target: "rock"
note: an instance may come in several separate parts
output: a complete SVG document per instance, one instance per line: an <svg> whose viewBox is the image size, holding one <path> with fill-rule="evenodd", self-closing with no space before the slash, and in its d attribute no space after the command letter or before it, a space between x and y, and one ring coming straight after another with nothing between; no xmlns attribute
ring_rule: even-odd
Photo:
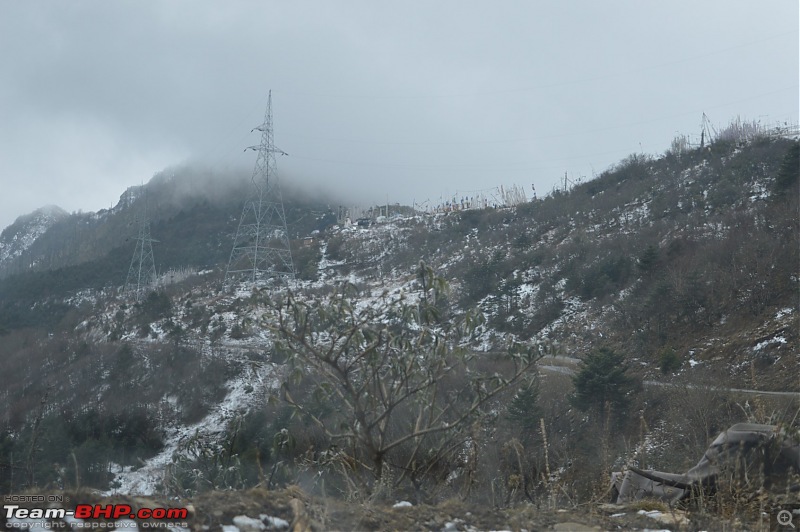
<svg viewBox="0 0 800 532"><path fill-rule="evenodd" d="M238 515L233 518L233 524L238 527L241 532L258 532L266 529L266 525L262 521L243 515Z"/></svg>
<svg viewBox="0 0 800 532"><path fill-rule="evenodd" d="M265 514L260 514L259 517L263 522L267 523L270 528L274 529L278 529L289 528L290 524L289 522L283 519L277 517L273 517Z"/></svg>

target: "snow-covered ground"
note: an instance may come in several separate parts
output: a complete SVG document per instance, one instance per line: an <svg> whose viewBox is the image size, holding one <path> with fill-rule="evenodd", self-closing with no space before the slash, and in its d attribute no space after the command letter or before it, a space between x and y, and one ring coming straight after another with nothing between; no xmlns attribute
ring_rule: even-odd
<svg viewBox="0 0 800 532"><path fill-rule="evenodd" d="M68 214L56 206L49 206L38 209L29 215L18 218L15 223L3 230L0 236L0 266L20 256L43 234L55 223L61 218Z"/></svg>
<svg viewBox="0 0 800 532"><path fill-rule="evenodd" d="M210 413L197 423L191 425L170 427L163 450L139 468L116 466L114 487L105 494L122 493L133 495L150 495L157 492L164 479L164 475L176 452L180 452L181 445L189 439L197 435L221 435L226 429L228 423L238 415L243 414L249 409L264 399L266 392L278 386L273 366L267 364L254 367L249 365L247 370L228 382L228 393L222 402L215 406Z"/></svg>
<svg viewBox="0 0 800 532"><path fill-rule="evenodd" d="M563 306L559 316L533 334L532 341L560 343L582 353L580 348L603 336L603 321L615 312L614 305L634 294L636 280L601 308L566 292L567 280L562 273L564 263L575 258L575 245L581 234L592 239L613 238L617 233L631 234L653 224L654 210L662 209L651 190L608 211L591 210L582 214L591 222L579 228L580 212L571 214L568 222L538 234L529 247L552 247L556 263L520 267L509 277L519 282L510 297L516 300L521 318L531 319L538 310L543 278L554 282L555 296ZM357 285L360 294L356 309L378 309L387 302L400 299L412 304L419 296L414 265L399 266L393 262L395 255L409 245L408 235L422 224L443 231L452 230L454 217L437 214L395 219L366 229L353 227L339 229L335 236L345 239L346 246L358 250L344 259L333 260L328 253L328 240L320 239L321 260L318 265L319 278L314 281L293 281L288 285L299 299L312 298L333 286L348 282ZM162 342L168 338L171 325L178 325L190 336L197 335L202 345L210 345L231 357L242 356L251 342L267 340L268 332L263 326L263 312L247 283L241 283L232 293L224 294L205 286L184 295L187 306L175 304L173 316L149 323L149 336L140 340L138 331L129 327L116 339L128 342ZM184 444L194 436L221 437L231 420L264 399L265 392L279 383L273 367L266 365L255 368L245 363L243 372L228 382L228 394L205 418L191 426L168 426L164 449L139 468L116 466L115 492L146 495L155 493L164 479L164 473ZM453 271L463 271L467 263L479 264L498 253L504 258L512 255L509 244L515 235L510 232L492 240L493 230L465 229L460 235L453 231L436 242L434 261L440 274L447 276ZM87 338L100 340L101 329L109 338L118 313L128 325L135 312L131 305L124 309L117 302L93 318L80 323L75 330L86 331ZM49 227L43 218L21 232L0 241L0 261L18 256ZM479 350L490 351L519 338L484 324L479 330ZM753 353L786 350L787 337L775 329L746 346ZM707 238L722 238L730 229L720 220L709 219L697 232ZM208 336L201 336L200 327L191 326L189 298L194 307L203 306L208 315ZM686 188L701 180L706 167L704 162L680 174L678 186ZM494 292L477 303L487 319L498 315L499 296ZM699 371L710 362L699 353L689 350L688 362L681 371ZM762 182L753 182L749 187L750 201L761 201L769 196L768 187ZM88 291L75 294L69 303L77 305L83 301L97 306L102 298ZM787 307L777 312L775 320L795 319L794 309ZM575 370L567 365L541 366L551 371L569 374ZM449 275L454 293L460 290L463 281L456 275ZM248 329L244 335L232 338L230 332L236 326ZM666 208L681 210L690 199L682 199ZM219 338L209 339L213 327L223 332ZM205 275L210 271L187 271L185 276ZM532 224L517 230L535 234ZM174 393L165 389L164 400L174 399ZM661 382L645 381L650 386L670 386Z"/></svg>

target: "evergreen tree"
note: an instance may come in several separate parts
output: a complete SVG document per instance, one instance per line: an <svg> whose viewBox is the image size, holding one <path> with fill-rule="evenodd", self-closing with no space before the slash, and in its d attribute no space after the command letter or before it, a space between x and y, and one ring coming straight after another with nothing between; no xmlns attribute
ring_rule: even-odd
<svg viewBox="0 0 800 532"><path fill-rule="evenodd" d="M538 405L539 391L539 386L538 379L532 379L524 386L517 391L509 403L507 410L507 418L518 427L526 432L531 432L537 430L541 416L541 410Z"/></svg>
<svg viewBox="0 0 800 532"><path fill-rule="evenodd" d="M603 347L589 354L583 362L583 368L572 378L575 389L570 399L573 405L583 411L599 413L603 412L607 403L616 414L623 414L629 405L632 393L638 388L636 380L627 374L629 368L622 355L607 347Z"/></svg>
<svg viewBox="0 0 800 532"><path fill-rule="evenodd" d="M644 272L648 272L652 270L656 265L659 259L659 251L657 247L651 244L645 249L643 254L639 257L638 262L638 266L640 270Z"/></svg>

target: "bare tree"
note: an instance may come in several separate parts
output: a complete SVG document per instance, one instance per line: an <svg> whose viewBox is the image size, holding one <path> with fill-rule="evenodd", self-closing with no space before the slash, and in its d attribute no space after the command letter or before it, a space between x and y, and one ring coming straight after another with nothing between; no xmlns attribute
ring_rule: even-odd
<svg viewBox="0 0 800 532"><path fill-rule="evenodd" d="M342 288L324 300L302 301L290 292L274 309L276 345L289 359L295 381L286 382L282 388L283 399L297 411L318 425L364 488L371 492L376 482L386 482L387 475L396 486L410 480L418 491L424 482L454 463L469 441L471 428L484 419L490 402L519 381L531 370L539 357L539 349L515 346L503 355L480 354L469 348L477 338L476 331L482 323L482 316L474 311L452 316L446 299L447 285L427 266L421 263L418 272L419 292L408 298L392 298L385 294L374 304L360 304L355 300L352 286ZM313 405L326 404L329 408L317 413ZM296 385L301 379L311 387L301 388Z"/></svg>

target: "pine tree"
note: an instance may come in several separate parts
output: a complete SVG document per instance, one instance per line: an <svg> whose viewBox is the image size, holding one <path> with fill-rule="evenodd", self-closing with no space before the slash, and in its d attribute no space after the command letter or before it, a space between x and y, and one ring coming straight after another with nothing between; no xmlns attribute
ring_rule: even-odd
<svg viewBox="0 0 800 532"><path fill-rule="evenodd" d="M633 392L638 388L636 380L627 374L629 368L622 355L605 346L589 354L583 362L583 368L572 378L575 389L570 399L573 405L582 411L602 413L607 403L616 414L623 414L629 405Z"/></svg>
<svg viewBox="0 0 800 532"><path fill-rule="evenodd" d="M511 400L507 408L507 418L516 425L525 431L534 431L538 428L541 415L541 410L538 405L539 391L539 386L538 379L533 379L518 390Z"/></svg>
<svg viewBox="0 0 800 532"><path fill-rule="evenodd" d="M652 270L656 265L659 259L659 253L658 248L651 244L647 247L642 255L638 260L638 266L640 270L644 272L648 272Z"/></svg>

